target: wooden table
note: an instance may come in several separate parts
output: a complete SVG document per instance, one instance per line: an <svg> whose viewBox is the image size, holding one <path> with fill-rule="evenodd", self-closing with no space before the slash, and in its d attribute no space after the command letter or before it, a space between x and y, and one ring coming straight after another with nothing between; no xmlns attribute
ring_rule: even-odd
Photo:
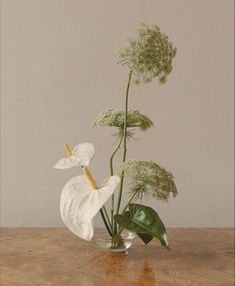
<svg viewBox="0 0 235 286"><path fill-rule="evenodd" d="M137 238L128 255L122 254L115 254L104 252L96 248L94 244L83 241L65 229L26 228L22 229L1 229L1 286L45 286L49 285L58 286L130 286L139 285L143 286L172 285L234 285L234 238L232 229L168 229L168 234L171 246L170 252L161 247L158 241L151 242L148 246L143 245Z"/></svg>

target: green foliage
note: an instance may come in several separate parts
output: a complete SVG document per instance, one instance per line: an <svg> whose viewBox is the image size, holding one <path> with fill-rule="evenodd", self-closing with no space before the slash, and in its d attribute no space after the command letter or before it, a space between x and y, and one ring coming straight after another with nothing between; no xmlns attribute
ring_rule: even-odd
<svg viewBox="0 0 235 286"><path fill-rule="evenodd" d="M137 234L145 244L146 245L150 242L152 241L153 237L152 235L144 233L137 233Z"/></svg>
<svg viewBox="0 0 235 286"><path fill-rule="evenodd" d="M152 197L160 200L167 201L171 195L176 196L177 191L173 175L157 164L151 161L130 160L126 161L127 144L127 139L133 137L135 127L144 131L154 126L153 122L146 116L142 114L137 110L128 110L128 100L130 83L146 83L152 81L155 77L161 85L166 82L168 76L172 70L172 62L177 50L165 34L161 32L158 26L153 26L142 24L138 29L136 38L129 38L127 46L119 50L116 56L121 64L128 66L129 70L128 80L126 90L125 107L125 111L114 109L108 109L101 112L91 126L107 126L116 127L115 134L118 138L118 143L113 152L110 158L110 170L111 176L114 172L113 160L123 144L123 162L120 167L121 180L116 211L116 215L114 215L115 205L115 199L114 195L112 196L111 215L111 222L108 217L103 217L104 221L108 221L112 231L111 235L114 237L121 234L123 228L136 232L146 245L154 238L159 239L164 247L169 248L167 239L165 226L158 215L152 208L138 204L131 204L131 201L137 198ZM129 201L123 210L122 214L119 213L122 197L124 182L125 177L129 178L131 196ZM122 228L118 230L117 225L118 223Z"/></svg>
<svg viewBox="0 0 235 286"><path fill-rule="evenodd" d="M159 27L155 25L153 26L141 24L138 29L138 33L136 38L128 38L128 46L120 49L117 53L117 57L123 65L127 64L133 75L135 83L145 82L144 83L152 81L156 76L161 84L165 83L167 79L167 75L171 73L172 67L172 60L176 54L176 49L166 35L160 31Z"/></svg>
<svg viewBox="0 0 235 286"><path fill-rule="evenodd" d="M143 239L144 243L148 243L152 237L159 239L163 246L169 249L166 233L166 230L164 225L156 211L150 207L145 206L140 204L129 204L129 210L124 212L123 214L118 214L114 216L115 221L124 228L137 233L141 239Z"/></svg>
<svg viewBox="0 0 235 286"><path fill-rule="evenodd" d="M100 113L96 120L94 121L92 125L93 127L98 125L103 126L112 126L120 128L123 128L124 124L125 114L125 112L120 110L114 109L107 109ZM143 131L147 130L149 128L153 127L153 122L146 116L140 113L139 111L135 110L130 110L128 111L127 120L127 126L128 128L132 127L133 128L137 127L141 129Z"/></svg>
<svg viewBox="0 0 235 286"><path fill-rule="evenodd" d="M135 192L137 197L142 199L143 196L151 196L161 200L168 201L171 192L174 197L177 195L177 191L173 175L169 172L155 163L151 161L129 160L122 164L120 168L124 172L125 176L129 178L131 183L130 188L130 192Z"/></svg>

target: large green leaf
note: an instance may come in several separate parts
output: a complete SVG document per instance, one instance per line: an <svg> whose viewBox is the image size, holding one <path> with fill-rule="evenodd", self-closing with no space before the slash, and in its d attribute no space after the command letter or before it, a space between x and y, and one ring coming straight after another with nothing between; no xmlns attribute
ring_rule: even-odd
<svg viewBox="0 0 235 286"><path fill-rule="evenodd" d="M146 243L151 236L160 240L161 244L168 249L169 249L166 233L166 230L164 225L156 211L150 207L139 204L129 204L129 210L124 212L123 214L118 214L114 216L115 221L124 228L137 233L142 240ZM145 234L149 236L139 235L140 234Z"/></svg>
<svg viewBox="0 0 235 286"><path fill-rule="evenodd" d="M146 245L150 242L152 241L153 237L152 235L144 233L137 233L137 234Z"/></svg>

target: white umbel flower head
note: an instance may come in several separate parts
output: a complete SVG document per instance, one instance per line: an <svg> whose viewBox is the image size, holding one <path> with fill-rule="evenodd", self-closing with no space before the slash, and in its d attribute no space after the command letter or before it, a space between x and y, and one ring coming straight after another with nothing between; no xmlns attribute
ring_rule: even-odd
<svg viewBox="0 0 235 286"><path fill-rule="evenodd" d="M65 147L67 152L68 157L60 159L56 164L54 167L54 168L59 169L67 169L76 166L88 166L90 162L95 154L94 146L90 143L81 143L83 144L79 144L71 151L68 145L66 143Z"/></svg>
<svg viewBox="0 0 235 286"><path fill-rule="evenodd" d="M66 226L75 234L85 240L90 241L93 236L94 232L94 217L99 211L102 207L112 195L120 182L120 176L111 176L106 182L96 189L94 189L88 181L85 175L77 176L69 180L62 191L60 203L60 210L62 218Z"/></svg>

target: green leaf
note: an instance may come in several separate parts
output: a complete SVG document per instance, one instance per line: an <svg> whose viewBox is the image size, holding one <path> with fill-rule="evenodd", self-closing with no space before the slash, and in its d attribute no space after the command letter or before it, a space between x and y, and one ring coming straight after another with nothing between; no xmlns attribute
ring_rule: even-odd
<svg viewBox="0 0 235 286"><path fill-rule="evenodd" d="M169 249L166 233L166 230L164 225L156 211L150 207L145 206L140 204L129 204L129 210L124 212L123 214L118 214L114 216L115 221L124 228L137 233L144 242L146 243L150 236L159 239L162 245L168 249ZM143 236L142 234L145 234L149 236Z"/></svg>
<svg viewBox="0 0 235 286"><path fill-rule="evenodd" d="M153 238L153 236L149 234L143 233L137 233L137 234L142 240L145 244L146 246Z"/></svg>

